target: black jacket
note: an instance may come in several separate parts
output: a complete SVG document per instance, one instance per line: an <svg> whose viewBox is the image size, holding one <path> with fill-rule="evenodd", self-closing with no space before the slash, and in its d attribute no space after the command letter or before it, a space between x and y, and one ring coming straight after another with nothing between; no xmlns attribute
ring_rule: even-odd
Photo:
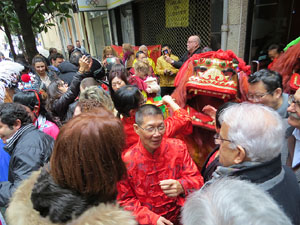
<svg viewBox="0 0 300 225"><path fill-rule="evenodd" d="M281 159L280 154L279 156L270 161L263 163L259 165L246 168L240 170L234 173L233 175L257 184L270 194L273 198L279 205L295 225L300 225L300 189L295 176L294 172L289 168L281 165Z"/></svg>
<svg viewBox="0 0 300 225"><path fill-rule="evenodd" d="M5 207L16 188L22 180L26 179L32 172L37 170L49 161L54 143L54 139L50 136L37 129L31 124L29 124L20 128L15 134L12 139L3 149L8 152L10 156L8 180L0 183L0 207Z"/></svg>
<svg viewBox="0 0 300 225"><path fill-rule="evenodd" d="M64 122L66 119L67 114L69 107L69 105L73 103L79 94L80 90L80 84L83 78L90 76L92 76L93 75L89 73L83 74L79 74L81 73L77 72L74 77L71 84L68 89L66 93L65 93L58 99L57 99L52 103L51 110L54 115L59 117L61 122Z"/></svg>
<svg viewBox="0 0 300 225"><path fill-rule="evenodd" d="M180 61L174 61L174 63L172 64L175 68L180 69L181 67L184 63L185 62L192 56L195 54L197 54L201 53L201 48L196 49L190 56L188 51L178 60Z"/></svg>
<svg viewBox="0 0 300 225"><path fill-rule="evenodd" d="M215 152L219 151L220 146L218 145L217 145L214 150L210 153L206 159L206 160L201 170L201 175L203 176L204 182L204 183L210 180L212 177L213 172L215 171L218 166L221 166L221 163L219 161L219 156L217 156L207 167L207 165L211 158L215 153Z"/></svg>
<svg viewBox="0 0 300 225"><path fill-rule="evenodd" d="M58 67L59 71L60 71L59 78L69 85L70 86L74 76L75 76L77 71L78 71L78 67L71 63L67 61L63 61Z"/></svg>

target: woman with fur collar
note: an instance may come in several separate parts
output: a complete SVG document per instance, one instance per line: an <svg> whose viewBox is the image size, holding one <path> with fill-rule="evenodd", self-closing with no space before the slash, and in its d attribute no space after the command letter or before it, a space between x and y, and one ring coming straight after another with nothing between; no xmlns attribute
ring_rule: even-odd
<svg viewBox="0 0 300 225"><path fill-rule="evenodd" d="M62 127L55 144L50 162L50 166L44 168L38 172L34 172L29 179L23 182L16 191L13 196L6 212L6 218L9 225L39 225L62 224L78 225L81 224L112 224L135 225L137 224L130 212L125 211L117 205L116 200L117 193L116 184L126 174L126 168L121 158L121 153L124 143L124 135L121 121L117 119L109 112L100 108L97 112L85 113L75 117Z"/></svg>

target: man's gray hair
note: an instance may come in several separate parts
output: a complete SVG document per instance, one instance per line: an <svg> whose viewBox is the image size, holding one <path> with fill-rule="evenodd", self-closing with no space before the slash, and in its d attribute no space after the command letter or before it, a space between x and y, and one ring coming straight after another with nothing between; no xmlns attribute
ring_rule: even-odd
<svg viewBox="0 0 300 225"><path fill-rule="evenodd" d="M182 224L187 225L239 225L243 224L260 225L292 225L291 221L279 207L268 193L265 192L256 185L249 182L230 178L223 178L191 194L186 201L182 211Z"/></svg>
<svg viewBox="0 0 300 225"><path fill-rule="evenodd" d="M199 46L201 45L201 40L199 36L197 35L195 35L197 41Z"/></svg>
<svg viewBox="0 0 300 225"><path fill-rule="evenodd" d="M197 41L197 42L200 47L201 43L201 40L199 36L197 35L193 35L188 38L193 37L194 40Z"/></svg>
<svg viewBox="0 0 300 225"><path fill-rule="evenodd" d="M228 135L228 139L232 141L231 145L232 149L238 145L244 148L246 152L246 156L252 161L261 162L265 162L271 160L280 154L282 148L284 143L284 128L282 120L279 114L272 109L266 106L248 103L242 103L231 106L224 110L220 117L220 121L227 124L229 126Z"/></svg>

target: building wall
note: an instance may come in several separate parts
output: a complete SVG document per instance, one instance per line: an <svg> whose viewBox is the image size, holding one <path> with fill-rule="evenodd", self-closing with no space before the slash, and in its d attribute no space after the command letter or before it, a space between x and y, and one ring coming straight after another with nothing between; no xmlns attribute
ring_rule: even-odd
<svg viewBox="0 0 300 225"><path fill-rule="evenodd" d="M220 15L211 15L211 1L207 0L188 0L188 9L184 7L180 8L180 1L164 0L145 0L143 1L135 1L133 5L134 9L133 13L135 21L136 45L146 44L147 45L154 45L167 43L171 45L172 51L175 55L182 56L186 51L186 45L188 37L192 35L199 35L201 40L201 48L211 45L211 17ZM178 16L172 12L168 12L167 5L174 10L178 9L178 13L182 12L180 19L178 19ZM178 8L170 7L174 4L178 4ZM182 24L176 22L177 18ZM167 25L167 21L169 21L170 25Z"/></svg>
<svg viewBox="0 0 300 225"><path fill-rule="evenodd" d="M228 11L228 23L229 29L228 33L227 48L228 49L232 50L237 56L243 58L245 49L246 37L247 16L248 10L248 0L229 0Z"/></svg>
<svg viewBox="0 0 300 225"><path fill-rule="evenodd" d="M50 28L49 28L47 32L42 32L41 34L43 45L43 47L47 50L49 50L49 48L53 47L57 48L58 51L62 53L64 51L62 46L59 34L59 29L63 29L62 28L61 24L58 24L54 22L56 21L52 21L50 22L55 24L56 25Z"/></svg>

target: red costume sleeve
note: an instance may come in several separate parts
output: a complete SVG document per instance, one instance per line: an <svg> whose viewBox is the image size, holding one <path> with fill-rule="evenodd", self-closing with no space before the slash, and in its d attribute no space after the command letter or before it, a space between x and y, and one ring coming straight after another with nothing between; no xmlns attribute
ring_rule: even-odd
<svg viewBox="0 0 300 225"><path fill-rule="evenodd" d="M203 178L200 174L196 165L188 152L186 145L184 145L183 167L182 170L181 178L177 180L181 183L181 184L184 190L184 192L185 196L194 191L200 189L203 185L204 183Z"/></svg>
<svg viewBox="0 0 300 225"><path fill-rule="evenodd" d="M179 109L175 111L173 116L172 117L168 117L165 121L166 131L165 133L166 137L172 138L179 134L187 135L191 134L193 130L192 123L192 118L189 116L187 111L183 109Z"/></svg>
<svg viewBox="0 0 300 225"><path fill-rule="evenodd" d="M144 225L156 225L160 215L157 214L153 212L146 207L141 205L140 201L137 199L133 191L129 181L128 179L124 179L119 182L118 183L117 188L118 186L118 194L117 199L119 203L125 210L132 211L137 220L139 224Z"/></svg>

